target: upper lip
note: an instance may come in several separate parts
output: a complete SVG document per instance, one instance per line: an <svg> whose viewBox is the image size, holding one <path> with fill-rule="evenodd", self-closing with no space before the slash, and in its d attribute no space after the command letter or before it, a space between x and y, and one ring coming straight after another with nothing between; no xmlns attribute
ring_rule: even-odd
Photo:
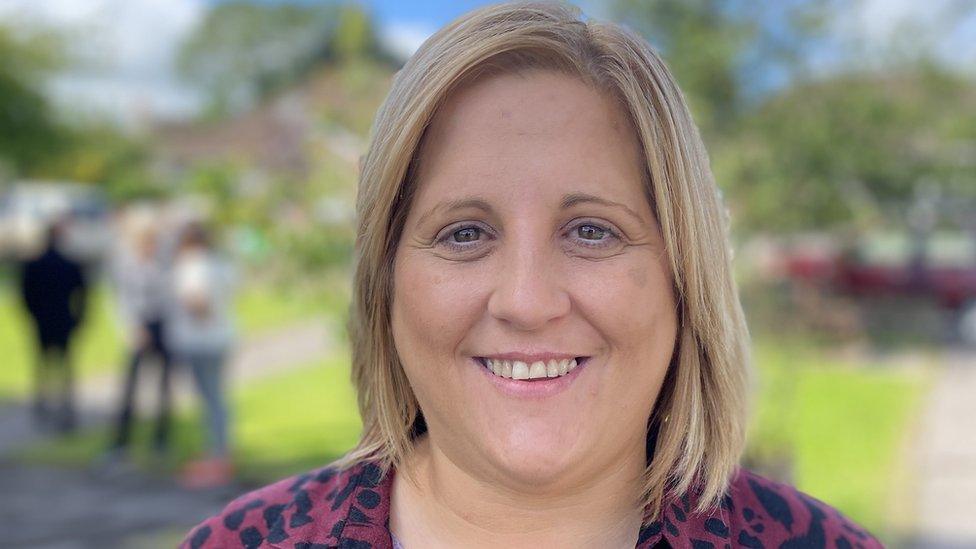
<svg viewBox="0 0 976 549"><path fill-rule="evenodd" d="M539 361L546 362L553 359L556 360L571 359L584 356L579 354L552 352L539 352L531 353L515 351L509 351L511 352L495 353L477 356L481 358L498 360L521 361L527 363L531 363Z"/></svg>

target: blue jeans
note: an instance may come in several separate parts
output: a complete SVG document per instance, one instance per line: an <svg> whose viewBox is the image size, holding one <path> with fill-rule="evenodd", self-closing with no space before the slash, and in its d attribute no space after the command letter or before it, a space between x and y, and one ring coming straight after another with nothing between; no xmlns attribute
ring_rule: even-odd
<svg viewBox="0 0 976 549"><path fill-rule="evenodd" d="M191 370L204 404L210 438L211 450L213 456L226 457L228 448L228 412L224 395L223 380L223 372L226 353L222 351L193 351L180 353L182 360Z"/></svg>

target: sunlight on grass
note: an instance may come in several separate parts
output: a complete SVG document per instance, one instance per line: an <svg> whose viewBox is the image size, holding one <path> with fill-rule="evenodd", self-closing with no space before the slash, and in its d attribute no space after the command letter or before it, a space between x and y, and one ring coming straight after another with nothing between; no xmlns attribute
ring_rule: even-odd
<svg viewBox="0 0 976 549"><path fill-rule="evenodd" d="M333 358L268 378L237 391L232 397L233 442L234 456L242 479L248 484L259 484L329 463L349 450L356 443L361 428L355 397L349 378L348 357L339 353ZM18 457L31 462L80 467L94 463L108 445L108 429L99 427L71 437L43 442L24 450ZM200 454L205 446L198 410L180 414L174 423L172 452L163 468L167 471L176 470L182 462ZM133 438L133 458L137 463L148 464L150 459L148 451L152 422L142 418L137 424Z"/></svg>
<svg viewBox="0 0 976 549"><path fill-rule="evenodd" d="M905 450L929 383L926 372L916 369L892 369L866 364L855 365L826 359L823 353L802 345L767 342L757 345L755 359L760 374L760 392L752 429L749 454L761 461L786 459L791 462L792 478L788 480L807 493L830 504L882 537L894 535L888 504L900 497L904 490Z"/></svg>

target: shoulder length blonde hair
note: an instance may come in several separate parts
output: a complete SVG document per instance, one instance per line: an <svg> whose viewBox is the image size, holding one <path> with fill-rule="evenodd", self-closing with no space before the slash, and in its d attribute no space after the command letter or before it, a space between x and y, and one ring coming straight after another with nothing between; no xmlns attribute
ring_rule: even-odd
<svg viewBox="0 0 976 549"><path fill-rule="evenodd" d="M675 351L652 417L648 419L648 452L654 451L644 474L644 501L656 516L665 492L681 494L693 487L700 492L700 511L718 504L738 463L745 439L748 337L731 270L726 218L699 134L677 86L665 64L643 39L616 25L581 21L579 10L559 3L511 3L482 8L458 19L429 38L399 72L375 120L368 150L362 163L357 202L356 268L349 329L352 340L352 374L364 427L359 445L340 462L343 467L368 459L381 463L384 468L401 464L426 426L395 349L391 328L394 254L416 189L413 173L419 144L435 112L455 88L483 74L545 68L571 74L617 99L630 117L643 149L646 165L647 194L663 234L679 304L679 330Z"/></svg>

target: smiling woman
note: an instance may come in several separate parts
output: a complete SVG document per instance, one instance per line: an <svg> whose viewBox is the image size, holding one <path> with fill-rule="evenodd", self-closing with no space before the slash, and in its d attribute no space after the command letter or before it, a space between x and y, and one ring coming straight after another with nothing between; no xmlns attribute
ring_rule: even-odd
<svg viewBox="0 0 976 549"><path fill-rule="evenodd" d="M581 21L578 12L560 4L504 4L471 13L434 34L403 68L377 118L361 176L358 201L357 268L351 321L353 372L365 431L358 446L338 463L243 496L187 537L187 547L241 545L357 547L721 547L733 545L878 546L876 541L828 506L738 468L746 420L748 336L732 278L724 212L695 126L668 69L644 41L615 26Z"/></svg>

